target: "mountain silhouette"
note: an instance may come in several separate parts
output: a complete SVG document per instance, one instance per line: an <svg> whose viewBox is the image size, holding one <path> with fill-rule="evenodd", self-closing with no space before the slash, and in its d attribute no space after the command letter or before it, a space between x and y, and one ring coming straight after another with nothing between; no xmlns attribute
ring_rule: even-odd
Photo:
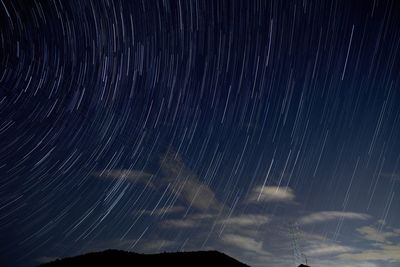
<svg viewBox="0 0 400 267"><path fill-rule="evenodd" d="M172 253L148 254L140 254L132 252L128 252L119 250L107 250L99 252L95 252L68 258L60 259L39 265L41 267L57 267L98 266L127 267L130 266L134 267L139 266L204 266L208 267L215 266L243 267L248 266L225 254L217 251L180 252Z"/></svg>

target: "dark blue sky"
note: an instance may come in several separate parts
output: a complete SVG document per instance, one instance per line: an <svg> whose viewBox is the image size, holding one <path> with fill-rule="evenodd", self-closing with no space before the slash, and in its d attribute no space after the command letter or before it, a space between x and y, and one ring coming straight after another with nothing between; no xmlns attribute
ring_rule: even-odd
<svg viewBox="0 0 400 267"><path fill-rule="evenodd" d="M253 266L294 266L300 259L294 255L304 254L312 266L342 266L391 267L400 265L400 48L400 5L395 1L59 1L22 1L0 0L0 261L3 266L30 266L56 258L109 248L115 248L150 253L165 251L217 249Z"/></svg>

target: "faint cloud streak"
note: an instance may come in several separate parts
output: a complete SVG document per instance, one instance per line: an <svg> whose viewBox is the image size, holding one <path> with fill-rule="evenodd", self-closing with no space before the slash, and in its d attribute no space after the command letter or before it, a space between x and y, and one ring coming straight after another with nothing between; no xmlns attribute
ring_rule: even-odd
<svg viewBox="0 0 400 267"><path fill-rule="evenodd" d="M299 224L304 225L318 223L334 220L339 219L363 220L366 220L370 218L370 216L366 214L360 213L349 212L335 211L322 211L324 212L320 212L312 213L308 215L304 216L299 220Z"/></svg>

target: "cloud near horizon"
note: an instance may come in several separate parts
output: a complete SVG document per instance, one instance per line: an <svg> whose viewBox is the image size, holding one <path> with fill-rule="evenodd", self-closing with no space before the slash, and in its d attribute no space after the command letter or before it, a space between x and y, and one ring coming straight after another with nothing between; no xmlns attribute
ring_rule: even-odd
<svg viewBox="0 0 400 267"><path fill-rule="evenodd" d="M358 228L356 229L358 233L360 233L364 239L383 243L391 243L386 239L396 237L400 237L400 232L396 231L397 230L391 231L379 231L373 227L369 226L363 226L365 227Z"/></svg>
<svg viewBox="0 0 400 267"><path fill-rule="evenodd" d="M351 212L335 211L323 211L321 212L317 212L301 217L298 222L300 225L304 225L318 223L334 220L340 219L359 220L366 220L370 218L369 214Z"/></svg>
<svg viewBox="0 0 400 267"><path fill-rule="evenodd" d="M329 243L321 241L322 242L315 243L307 248L307 250L305 253L305 255L314 257L318 256L322 256L335 254L342 253L350 252L354 251L354 249L350 247L334 243Z"/></svg>
<svg viewBox="0 0 400 267"><path fill-rule="evenodd" d="M221 239L222 242L228 245L229 245L240 248L241 249L253 252L255 252L262 255L269 255L269 253L263 250L263 242L261 241L257 241L256 239L249 237L236 234L228 233L230 234L224 234Z"/></svg>
<svg viewBox="0 0 400 267"><path fill-rule="evenodd" d="M338 258L342 259L360 261L383 261L400 263L400 243L400 229L380 230L379 231L373 227L369 226L366 226L355 229L361 236L361 238L367 241L373 241L373 248L368 249L358 250L353 253L345 253L338 255Z"/></svg>
<svg viewBox="0 0 400 267"><path fill-rule="evenodd" d="M400 246L380 244L378 248L374 249L368 249L354 253L345 253L338 256L338 258L343 259L349 260L364 261L381 261L396 262L400 263Z"/></svg>
<svg viewBox="0 0 400 267"><path fill-rule="evenodd" d="M237 226L243 226L241 227L248 226L258 226L270 222L271 220L268 216L255 214L243 214L238 216L234 216L224 219L223 219L218 222L226 225Z"/></svg>

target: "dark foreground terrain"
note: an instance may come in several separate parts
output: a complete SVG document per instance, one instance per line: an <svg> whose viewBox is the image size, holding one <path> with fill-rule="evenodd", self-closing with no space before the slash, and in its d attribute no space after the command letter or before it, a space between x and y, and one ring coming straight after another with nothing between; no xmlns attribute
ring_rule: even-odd
<svg viewBox="0 0 400 267"><path fill-rule="evenodd" d="M216 251L186 252L171 253L151 254L141 254L117 250L106 250L106 251L90 253L74 257L62 259L40 265L40 267L88 266L110 266L114 267L123 266L200 266L210 267L217 266L242 267L248 266L220 252Z"/></svg>

